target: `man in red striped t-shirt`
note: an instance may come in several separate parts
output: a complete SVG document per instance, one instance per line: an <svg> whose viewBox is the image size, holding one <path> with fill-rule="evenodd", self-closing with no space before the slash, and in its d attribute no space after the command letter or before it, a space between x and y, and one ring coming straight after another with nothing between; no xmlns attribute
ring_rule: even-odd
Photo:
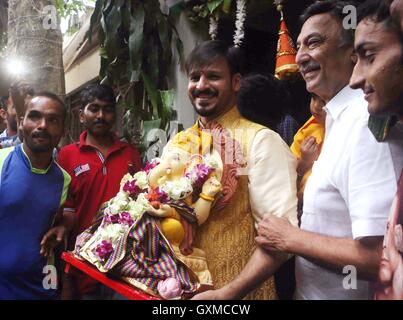
<svg viewBox="0 0 403 320"><path fill-rule="evenodd" d="M84 89L81 96L80 115L80 120L86 129L81 135L79 141L62 148L58 157L59 164L73 177L69 193L64 209L65 216L70 216L74 225L69 240L69 246L71 250L78 235L90 226L101 204L109 200L118 193L121 179L128 171L128 167L134 167L135 171L141 169L141 162L140 153L132 146L119 140L117 136L111 130L116 118L116 100L113 90L108 86L95 84ZM87 297L98 299L102 299L100 284L83 274L78 274L73 277L73 281L64 281L64 288L65 298L71 298L70 292L75 291L80 298Z"/></svg>

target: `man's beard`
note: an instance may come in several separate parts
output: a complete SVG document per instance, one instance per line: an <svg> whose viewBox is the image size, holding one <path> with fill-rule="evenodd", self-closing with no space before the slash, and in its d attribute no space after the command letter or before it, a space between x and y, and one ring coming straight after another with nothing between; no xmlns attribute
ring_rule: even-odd
<svg viewBox="0 0 403 320"><path fill-rule="evenodd" d="M113 125L111 125L107 122L103 120L97 120L91 123L91 122L84 121L83 125L92 135L97 136L102 136L109 135ZM102 129L96 129L96 125L98 124L103 124L105 127Z"/></svg>
<svg viewBox="0 0 403 320"><path fill-rule="evenodd" d="M40 153L47 152L53 150L54 147L52 146L50 134L46 132L35 132L37 133L33 133L24 139L24 140L29 148L33 153ZM48 144L42 145L38 145L34 142L34 138L47 138L49 142Z"/></svg>
<svg viewBox="0 0 403 320"><path fill-rule="evenodd" d="M52 144L44 145L37 145L30 139L26 139L23 141L25 141L30 150L34 153L42 153L47 152L54 149L53 148L51 145Z"/></svg>
<svg viewBox="0 0 403 320"><path fill-rule="evenodd" d="M212 116L217 112L216 107L210 109L206 109L201 106L202 107L197 107L196 100L200 95L207 95L211 97L216 97L218 96L218 92L214 90L209 89L205 90L201 90L195 89L192 93L192 104L195 110L200 116L204 117L208 117Z"/></svg>
<svg viewBox="0 0 403 320"><path fill-rule="evenodd" d="M192 103L194 109L199 116L205 117L209 117L213 116L216 112L216 108L208 109L203 108L198 108L196 105L196 103Z"/></svg>

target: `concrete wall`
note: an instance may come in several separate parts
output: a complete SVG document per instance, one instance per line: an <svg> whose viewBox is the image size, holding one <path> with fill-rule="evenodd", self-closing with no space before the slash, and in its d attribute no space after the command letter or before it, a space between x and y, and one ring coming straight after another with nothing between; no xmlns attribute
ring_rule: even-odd
<svg viewBox="0 0 403 320"><path fill-rule="evenodd" d="M95 48L87 54L73 64L69 69L65 71L66 93L67 95L84 84L98 77L99 72L100 68L100 62L99 49Z"/></svg>

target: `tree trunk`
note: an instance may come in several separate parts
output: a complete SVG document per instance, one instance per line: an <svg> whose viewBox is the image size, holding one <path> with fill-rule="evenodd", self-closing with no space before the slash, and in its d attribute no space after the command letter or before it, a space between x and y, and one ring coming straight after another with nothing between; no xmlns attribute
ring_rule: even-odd
<svg viewBox="0 0 403 320"><path fill-rule="evenodd" d="M0 0L0 33L7 32L7 21L8 17L7 12L8 1L4 0Z"/></svg>
<svg viewBox="0 0 403 320"><path fill-rule="evenodd" d="M9 0L8 13L8 30L7 57L10 58L14 57L20 60L24 66L24 72L20 77L34 87L35 91L51 91L64 99L65 93L65 87L64 72L62 58L62 35L60 29L60 20L56 12L55 0Z"/></svg>

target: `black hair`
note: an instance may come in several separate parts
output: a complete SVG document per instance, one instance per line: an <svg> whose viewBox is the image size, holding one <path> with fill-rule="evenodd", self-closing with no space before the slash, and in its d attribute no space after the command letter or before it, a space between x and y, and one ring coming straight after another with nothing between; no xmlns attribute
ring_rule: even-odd
<svg viewBox="0 0 403 320"><path fill-rule="evenodd" d="M65 119L67 115L67 112L65 104L61 98L55 94L51 92L47 91L43 91L41 92L35 93L33 96L33 98L38 97L45 97L56 102L62 107L63 117Z"/></svg>
<svg viewBox="0 0 403 320"><path fill-rule="evenodd" d="M266 126L273 130L277 130L277 126L280 122L285 112L285 106L290 96L288 91L282 82L270 74L260 74L254 73L242 77L240 90L237 96L237 105L240 112L244 117L250 120Z"/></svg>
<svg viewBox="0 0 403 320"><path fill-rule="evenodd" d="M92 84L83 89L80 96L80 109L84 109L86 105L87 105L97 99L108 102L114 106L116 105L116 99L115 94L113 90L110 86L103 84Z"/></svg>
<svg viewBox="0 0 403 320"><path fill-rule="evenodd" d="M8 96L3 96L1 97L0 98L0 108L4 110L5 111L7 111Z"/></svg>
<svg viewBox="0 0 403 320"><path fill-rule="evenodd" d="M219 40L211 40L203 42L194 48L186 60L185 67L187 73L189 73L193 67L208 65L212 63L219 58L225 58L228 64L230 70L231 76L237 73L241 73L242 59L241 53L239 48L235 47L229 45L223 41Z"/></svg>
<svg viewBox="0 0 403 320"><path fill-rule="evenodd" d="M306 8L300 17L301 24L303 24L311 17L319 14L328 13L339 20L341 25L346 15L343 10L346 6L351 5L356 6L356 1L338 1L326 0L324 1L317 1L312 4ZM348 29L341 27L341 46L354 46L354 29Z"/></svg>
<svg viewBox="0 0 403 320"><path fill-rule="evenodd" d="M365 19L368 19L376 23L383 23L386 28L394 32L399 36L402 50L401 61L403 65L403 36L400 30L400 26L397 25L393 19L390 14L390 7L391 1L383 0L367 0L358 7L357 12L357 23L358 23Z"/></svg>
<svg viewBox="0 0 403 320"><path fill-rule="evenodd" d="M383 0L367 0L358 7L357 12L357 21L358 23L365 19L370 19L377 23L383 22L389 28L391 28L399 32L399 27L395 23L391 17L390 12L390 2Z"/></svg>

